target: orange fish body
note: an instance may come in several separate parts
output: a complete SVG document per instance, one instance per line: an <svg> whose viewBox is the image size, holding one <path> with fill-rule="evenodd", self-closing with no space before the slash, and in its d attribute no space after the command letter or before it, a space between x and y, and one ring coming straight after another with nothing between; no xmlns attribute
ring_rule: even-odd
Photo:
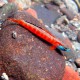
<svg viewBox="0 0 80 80"><path fill-rule="evenodd" d="M51 49L56 49L57 48L64 51L69 52L70 52L70 49L65 47L64 46L58 39L51 35L47 32L46 31L39 28L31 24L26 22L23 20L18 20L13 18L9 18L9 20L10 20L17 23L31 32L37 36L41 38L46 41L52 45Z"/></svg>

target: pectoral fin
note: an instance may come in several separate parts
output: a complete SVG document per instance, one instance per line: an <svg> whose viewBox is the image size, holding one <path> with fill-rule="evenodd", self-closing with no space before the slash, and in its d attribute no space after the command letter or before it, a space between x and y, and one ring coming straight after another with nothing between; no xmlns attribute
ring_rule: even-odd
<svg viewBox="0 0 80 80"><path fill-rule="evenodd" d="M51 45L50 50L55 50L56 48L56 46L52 46Z"/></svg>
<svg viewBox="0 0 80 80"><path fill-rule="evenodd" d="M57 48L60 50L68 52L70 52L70 49L63 46L58 46Z"/></svg>

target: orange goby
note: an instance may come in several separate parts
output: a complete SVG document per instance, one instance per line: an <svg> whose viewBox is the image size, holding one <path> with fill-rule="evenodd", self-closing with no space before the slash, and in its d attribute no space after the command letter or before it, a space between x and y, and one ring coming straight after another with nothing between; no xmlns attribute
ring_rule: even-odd
<svg viewBox="0 0 80 80"><path fill-rule="evenodd" d="M42 39L46 41L52 45L52 49L55 49L59 47L62 48L64 46L61 41L60 41L56 38L45 31L31 24L26 22L23 20L22 20L11 18L8 19L10 20L17 23L31 32ZM66 47L65 49L67 49ZM64 51L64 50L63 49L63 51Z"/></svg>

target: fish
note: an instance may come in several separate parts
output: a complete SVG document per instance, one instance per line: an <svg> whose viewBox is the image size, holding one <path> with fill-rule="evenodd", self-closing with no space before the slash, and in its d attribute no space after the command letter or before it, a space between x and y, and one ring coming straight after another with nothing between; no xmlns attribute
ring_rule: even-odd
<svg viewBox="0 0 80 80"><path fill-rule="evenodd" d="M40 38L44 40L52 45L50 48L52 50L56 49L57 48L60 50L68 52L71 50L68 48L64 47L64 44L61 44L63 43L56 38L54 37L56 36L53 36L44 30L31 24L26 22L26 21L19 19L12 18L8 18L8 20L12 21L20 25L26 29Z"/></svg>

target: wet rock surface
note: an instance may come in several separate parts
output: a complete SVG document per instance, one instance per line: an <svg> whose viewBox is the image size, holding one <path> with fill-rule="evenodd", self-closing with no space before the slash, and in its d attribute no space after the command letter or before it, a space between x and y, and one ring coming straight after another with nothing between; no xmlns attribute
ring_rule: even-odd
<svg viewBox="0 0 80 80"><path fill-rule="evenodd" d="M1 54L0 58L2 62L3 67L3 71L1 72L5 71L8 74L10 78L13 78L13 80L47 80L45 79L49 80L53 80L51 79L57 80L61 80L64 73L64 68L65 64L64 62L64 58L60 55L54 50L53 51L49 50L49 45L43 41L38 38L34 35L25 29L20 26L15 24L12 21L12 23L8 21L4 23L1 31L0 32L0 52L1 50L0 54ZM14 17L16 18L22 18L18 15L16 16ZM13 31L14 32L17 32L15 33L14 34L13 36ZM24 17L24 18L28 19L25 17ZM14 37L16 38L13 38Z"/></svg>

